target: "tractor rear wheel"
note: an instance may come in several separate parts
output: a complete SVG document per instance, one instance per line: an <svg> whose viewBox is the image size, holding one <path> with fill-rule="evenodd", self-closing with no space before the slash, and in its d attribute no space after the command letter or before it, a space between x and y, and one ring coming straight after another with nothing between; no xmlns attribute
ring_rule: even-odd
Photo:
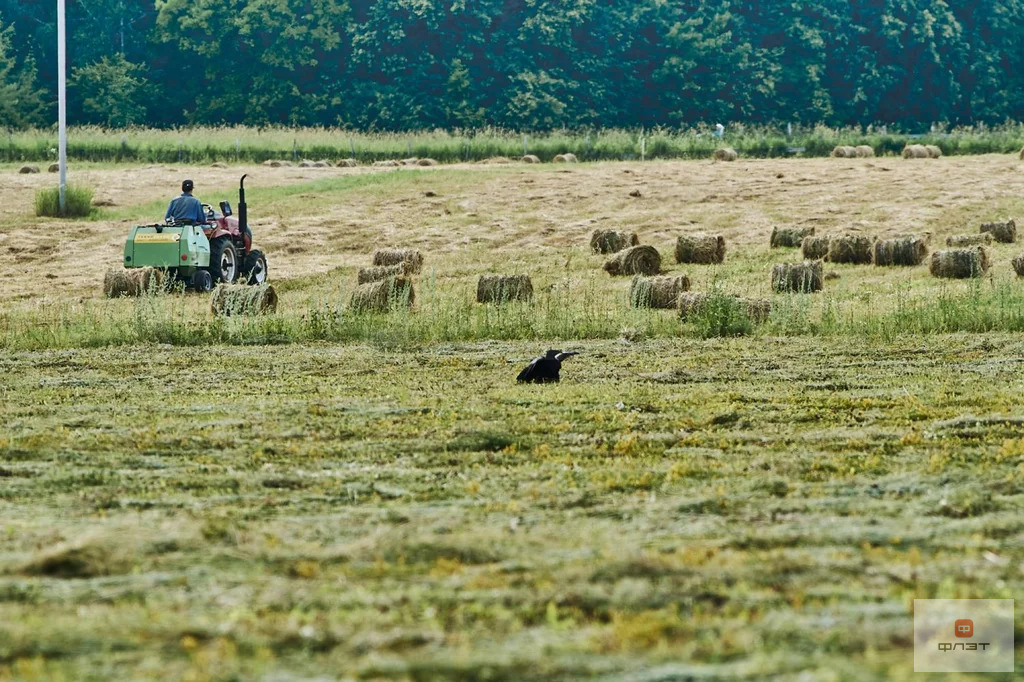
<svg viewBox="0 0 1024 682"><path fill-rule="evenodd" d="M214 239L210 244L210 263L209 268L214 284L225 283L231 284L237 280L239 273L239 262L237 250L230 238L225 236Z"/></svg>
<svg viewBox="0 0 1024 682"><path fill-rule="evenodd" d="M265 256L261 250L253 250L246 256L243 268L243 273L249 285L260 285L266 282L268 274L267 263Z"/></svg>

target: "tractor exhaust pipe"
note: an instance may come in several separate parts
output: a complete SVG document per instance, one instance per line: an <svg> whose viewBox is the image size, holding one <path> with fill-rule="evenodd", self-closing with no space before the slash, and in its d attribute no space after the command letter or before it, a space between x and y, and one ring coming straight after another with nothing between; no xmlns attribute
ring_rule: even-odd
<svg viewBox="0 0 1024 682"><path fill-rule="evenodd" d="M244 182L247 174L241 176L239 193L238 216L238 222L240 231L244 233L248 233L247 216L247 206L245 200L245 193Z"/></svg>

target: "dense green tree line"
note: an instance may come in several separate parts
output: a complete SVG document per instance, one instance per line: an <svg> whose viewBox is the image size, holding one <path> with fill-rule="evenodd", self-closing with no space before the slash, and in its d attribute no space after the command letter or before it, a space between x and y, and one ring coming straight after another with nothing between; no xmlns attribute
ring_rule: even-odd
<svg viewBox="0 0 1024 682"><path fill-rule="evenodd" d="M158 0L68 0L69 120L113 126L242 123L248 124L341 125L363 129L393 130L491 126L528 130L582 127L674 126L717 121L825 123L831 125L894 123L910 128L933 122L999 122L1024 118L1024 0L977 0L967 3L927 0ZM54 0L0 0L0 127L49 123L55 118L56 22Z"/></svg>

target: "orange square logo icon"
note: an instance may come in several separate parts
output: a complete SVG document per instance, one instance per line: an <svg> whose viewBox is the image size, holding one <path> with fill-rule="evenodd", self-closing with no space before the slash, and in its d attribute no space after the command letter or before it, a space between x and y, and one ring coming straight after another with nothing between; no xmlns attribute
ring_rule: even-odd
<svg viewBox="0 0 1024 682"><path fill-rule="evenodd" d="M955 635L959 638L971 638L974 634L974 625L972 619L960 619L955 621L954 626Z"/></svg>

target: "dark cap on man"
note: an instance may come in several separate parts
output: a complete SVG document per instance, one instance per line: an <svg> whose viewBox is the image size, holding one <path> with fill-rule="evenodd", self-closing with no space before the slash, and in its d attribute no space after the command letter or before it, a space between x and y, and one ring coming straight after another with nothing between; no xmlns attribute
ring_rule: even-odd
<svg viewBox="0 0 1024 682"><path fill-rule="evenodd" d="M186 193L191 192L194 187L193 180L187 179L182 182L182 191Z"/></svg>

